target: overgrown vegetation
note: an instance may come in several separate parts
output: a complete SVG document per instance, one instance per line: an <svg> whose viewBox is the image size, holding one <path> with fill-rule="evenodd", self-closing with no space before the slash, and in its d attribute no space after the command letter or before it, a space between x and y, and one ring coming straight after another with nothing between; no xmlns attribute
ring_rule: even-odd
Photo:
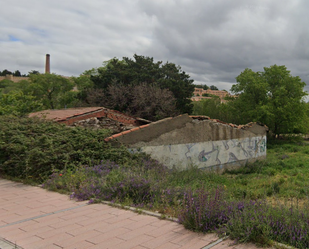
<svg viewBox="0 0 309 249"><path fill-rule="evenodd" d="M249 164L240 169L226 172L222 175L200 170L194 167L183 171L171 170L156 161L151 160L144 155L132 155L124 148L105 143L104 139L109 133L105 130L96 131L69 127L42 120L7 116L0 116L0 174L21 179L32 180L39 183L45 180L44 188L69 194L72 198L94 202L105 200L157 211L163 214L178 217L180 222L188 229L204 232L215 231L222 235L227 235L239 242L251 241L262 244L268 244L273 240L306 249L309 244L309 213L308 196L309 184L306 180L309 176L308 166L309 146L305 140L294 138L287 141L281 140L270 141L268 147L268 160Z"/></svg>
<svg viewBox="0 0 309 249"><path fill-rule="evenodd" d="M104 138L109 135L109 130L90 130L79 128L72 128L49 121L31 118L20 118L13 116L0 116L0 172L13 177L26 178L30 178L39 181L43 181L54 172L65 170L72 170L81 165L94 165L98 163L102 160L111 160L115 162L124 163L134 157L124 148L115 148L104 142Z"/></svg>
<svg viewBox="0 0 309 249"><path fill-rule="evenodd" d="M103 67L91 70L81 77L72 79L79 88L79 92L71 91L74 83L54 75L30 75L31 84L25 85L19 84L21 91L17 91L16 86L7 81L0 84L0 146L0 174L21 179L31 179L38 183L45 181L44 188L72 194L72 198L94 202L105 200L158 211L165 215L176 216L186 228L201 232L216 231L221 235L226 234L237 241L244 242L251 241L267 245L273 240L302 248L309 248L309 189L308 176L309 146L306 141L293 137L288 140L271 140L268 144L267 160L249 164L240 169L226 172L222 175L200 170L194 167L184 171L171 170L143 155L130 154L127 149L103 141L110 133L106 130L88 130L81 128L71 128L48 121L3 115L9 112L21 117L32 109L56 108L86 100L93 86L111 97L112 82L120 82L125 86L130 86L142 99L116 88L114 92L125 93L129 103L133 101L142 108L137 109L125 104L124 110L134 109L136 115L143 116L154 120L178 112L170 108L166 111L162 107L173 106L182 112L191 111L190 95L193 90L193 80L178 67L171 63L153 62L152 58L134 55L135 62L128 58L110 60ZM304 83L297 77L292 77L285 67L274 65L260 73L247 69L237 77L237 84L232 87L233 92L239 94L237 98L233 98L226 104L221 104L220 99L215 98L195 104L194 114L204 114L226 121L236 123L245 123L249 121L261 121L266 123L274 134L307 131L308 107L301 98L307 94L303 90ZM166 97L166 104L160 105L151 98L162 100L162 96ZM121 95L115 95L114 104L121 105ZM143 73L143 68L147 68L153 74Z"/></svg>
<svg viewBox="0 0 309 249"><path fill-rule="evenodd" d="M49 189L65 191L72 193L71 197L80 200L90 200L90 202L97 202L101 200L107 200L137 207L141 207L160 212L165 215L171 215L179 218L179 222L189 229L201 232L215 231L222 235L228 235L237 242L253 242L263 245L270 245L272 241L275 241L295 246L299 248L308 248L309 244L309 209L308 196L309 184L305 179L309 178L308 165L308 158L309 144L299 139L295 139L287 141L270 141L268 152L269 160L254 163L240 169L227 172L221 175L192 168L184 171L170 170L157 162L150 160L140 160L134 164L127 165L117 164L107 161L93 167L81 166L75 171L66 172L55 174L45 183L45 187Z"/></svg>
<svg viewBox="0 0 309 249"><path fill-rule="evenodd" d="M190 99L194 90L194 80L178 66L173 63L169 62L164 63L160 61L155 62L153 58L145 56L134 54L133 58L123 57L122 59L114 58L108 61L104 62L102 67L90 69L83 74L89 76L94 85L94 91L100 90L107 97L104 102L109 108L118 110L118 111L131 113L133 115L141 115L140 118L146 118L153 120L157 120L161 117L171 114L167 107L171 107L178 113L191 113L193 105ZM140 105L148 99L144 97L149 97L151 102L156 102L159 110L162 113L158 116L156 112L151 118L149 118L149 113L144 113ZM87 103L91 102L91 95L93 91L90 91L91 94L86 94L84 101ZM132 91L138 91L134 95L122 89L128 88ZM160 100L164 101L167 108L162 107ZM120 98L122 100L115 103L115 100ZM172 101L167 101L169 95ZM134 109L138 110L136 113ZM151 91L155 92L150 94ZM116 87L120 85L122 87Z"/></svg>
<svg viewBox="0 0 309 249"><path fill-rule="evenodd" d="M255 72L247 68L236 77L237 83L232 86L231 91L235 97L226 97L227 102L221 104L218 99L204 100L194 103L194 109L193 113L196 115L206 115L229 123L244 124L251 122L260 122L266 124L274 136L281 134L308 133L308 113L309 107L304 98L307 94L304 90L305 83L297 76L292 76L285 66L273 65L269 67L264 67L264 72Z"/></svg>

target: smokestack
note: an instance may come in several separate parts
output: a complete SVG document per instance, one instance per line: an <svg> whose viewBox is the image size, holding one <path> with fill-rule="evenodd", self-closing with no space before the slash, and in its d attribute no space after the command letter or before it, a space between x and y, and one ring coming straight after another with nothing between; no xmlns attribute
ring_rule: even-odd
<svg viewBox="0 0 309 249"><path fill-rule="evenodd" d="M45 71L46 75L48 73L50 73L50 54L46 54L46 58Z"/></svg>

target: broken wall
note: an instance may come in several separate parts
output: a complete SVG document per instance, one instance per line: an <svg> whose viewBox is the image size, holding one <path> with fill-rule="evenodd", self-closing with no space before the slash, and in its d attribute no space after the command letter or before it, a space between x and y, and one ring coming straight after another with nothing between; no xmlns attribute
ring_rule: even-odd
<svg viewBox="0 0 309 249"><path fill-rule="evenodd" d="M266 156L266 127L253 123L246 126L234 126L208 119L204 120L200 120L192 118L187 115L184 115L173 118L169 118L121 133L110 138L115 140L115 138L123 144L129 147L132 152L140 151L151 155L152 158L164 164L170 168L174 168L185 169L192 166L205 169L214 169L220 171L225 169L238 167L248 162L252 162L258 159L264 159Z"/></svg>

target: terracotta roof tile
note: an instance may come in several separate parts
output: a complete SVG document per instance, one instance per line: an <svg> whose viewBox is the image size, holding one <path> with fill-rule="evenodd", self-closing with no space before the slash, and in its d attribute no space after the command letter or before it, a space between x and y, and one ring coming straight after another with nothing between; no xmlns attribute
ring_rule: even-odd
<svg viewBox="0 0 309 249"><path fill-rule="evenodd" d="M123 133L119 133L111 136L113 137L111 138L116 138L123 135L121 134Z"/></svg>
<svg viewBox="0 0 309 249"><path fill-rule="evenodd" d="M149 127L149 124L144 125L138 127L141 129L144 128ZM132 130L131 129L131 131L132 131Z"/></svg>
<svg viewBox="0 0 309 249"><path fill-rule="evenodd" d="M57 122L63 122L69 124L75 121L73 120L79 121L84 117L86 119L92 116L95 117L107 117L116 121L124 123L137 125L138 119L118 111L102 107L82 107L80 108L73 108L57 110L46 110L29 114L29 117L38 117L56 121ZM142 119L138 121L146 123L151 121L143 120Z"/></svg>
<svg viewBox="0 0 309 249"><path fill-rule="evenodd" d="M107 142L113 139L113 137L108 137L103 140L106 142Z"/></svg>
<svg viewBox="0 0 309 249"><path fill-rule="evenodd" d="M141 128L137 127L129 130L131 131L132 132L133 132L140 129Z"/></svg>
<svg viewBox="0 0 309 249"><path fill-rule="evenodd" d="M230 123L227 123L217 119L210 119L210 117L206 116L190 116L192 119L207 120L217 123L218 123L230 126L233 128L238 129L244 129L249 128L255 124L257 123L255 122L251 122L245 125L238 125ZM105 139L103 139L107 142L113 139L129 133L132 132L145 128L151 126L148 124L138 127L134 128L127 131L122 132L114 135ZM154 122L150 124L153 125L154 125L157 123L159 123L173 118L171 117ZM263 126L267 128L268 130L268 128L266 125L258 123L258 124Z"/></svg>
<svg viewBox="0 0 309 249"><path fill-rule="evenodd" d="M131 130L127 130L120 133L123 135L127 134L131 132Z"/></svg>

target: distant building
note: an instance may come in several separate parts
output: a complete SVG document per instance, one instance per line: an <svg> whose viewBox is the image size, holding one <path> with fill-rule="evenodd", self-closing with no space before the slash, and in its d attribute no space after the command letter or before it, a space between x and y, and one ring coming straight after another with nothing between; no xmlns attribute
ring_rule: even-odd
<svg viewBox="0 0 309 249"><path fill-rule="evenodd" d="M193 101L199 101L203 99L210 99L213 97L210 95L214 95L219 97L222 103L226 102L226 100L224 98L227 96L231 96L227 91L215 90L213 90L209 89L205 90L202 88L195 88L194 93L193 92L194 96L190 99Z"/></svg>
<svg viewBox="0 0 309 249"><path fill-rule="evenodd" d="M18 82L24 80L28 80L29 78L30 77L15 76L9 74L5 76L0 76L0 81L5 80L9 80L14 82Z"/></svg>

